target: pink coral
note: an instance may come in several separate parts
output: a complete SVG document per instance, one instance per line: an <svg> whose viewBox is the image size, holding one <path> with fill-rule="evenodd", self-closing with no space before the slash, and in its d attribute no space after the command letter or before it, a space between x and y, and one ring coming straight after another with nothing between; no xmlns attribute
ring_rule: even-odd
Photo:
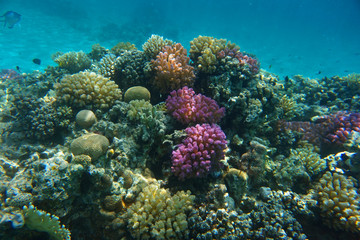
<svg viewBox="0 0 360 240"><path fill-rule="evenodd" d="M152 60L151 62L155 70L155 78L154 85L159 89L161 93L169 93L172 89L177 89L184 86L190 86L194 83L195 75L193 71L193 67L189 65L190 58L187 55L187 51L179 42L173 46L165 46L159 54L157 55L156 60Z"/></svg>
<svg viewBox="0 0 360 240"><path fill-rule="evenodd" d="M204 177L212 170L221 168L221 160L224 159L224 153L227 143L225 134L217 124L204 124L200 125L198 124L194 127L186 128L187 137L172 154L172 172L181 180L188 178L195 178Z"/></svg>
<svg viewBox="0 0 360 240"><path fill-rule="evenodd" d="M216 123L224 116L225 112L225 108L219 108L218 104L212 99L205 96L201 94L195 94L192 88L184 87L176 91L175 90L171 92L166 101L166 105L167 109L172 115L175 118L179 121L184 124L197 123Z"/></svg>

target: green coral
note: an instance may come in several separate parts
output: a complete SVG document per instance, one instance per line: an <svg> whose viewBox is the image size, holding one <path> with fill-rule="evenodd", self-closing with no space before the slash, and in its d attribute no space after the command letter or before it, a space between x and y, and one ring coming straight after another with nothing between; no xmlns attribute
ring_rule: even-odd
<svg viewBox="0 0 360 240"><path fill-rule="evenodd" d="M69 52L55 57L54 61L58 64L60 68L63 68L67 70L71 73L76 73L84 70L90 68L91 64L91 59L82 51L78 51L80 52Z"/></svg>
<svg viewBox="0 0 360 240"><path fill-rule="evenodd" d="M96 44L92 45L92 51L89 53L89 57L93 60L99 61L102 58L107 54L108 54L109 50L99 44Z"/></svg>
<svg viewBox="0 0 360 240"><path fill-rule="evenodd" d="M53 240L71 240L71 234L69 230L65 228L65 226L60 224L59 218L44 211L38 209L31 205L28 207L24 206L23 210L25 218L25 225L30 229L42 232L47 232Z"/></svg>

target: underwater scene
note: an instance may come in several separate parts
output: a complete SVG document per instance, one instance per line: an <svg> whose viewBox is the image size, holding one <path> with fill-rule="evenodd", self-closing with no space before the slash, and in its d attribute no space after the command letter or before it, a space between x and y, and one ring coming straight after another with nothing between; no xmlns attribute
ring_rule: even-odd
<svg viewBox="0 0 360 240"><path fill-rule="evenodd" d="M184 1L112 1L26 0L0 1L0 240L119 240L147 239L242 240L282 239L317 240L360 240L360 2L356 0L286 1L282 0L218 1L212 0Z"/></svg>

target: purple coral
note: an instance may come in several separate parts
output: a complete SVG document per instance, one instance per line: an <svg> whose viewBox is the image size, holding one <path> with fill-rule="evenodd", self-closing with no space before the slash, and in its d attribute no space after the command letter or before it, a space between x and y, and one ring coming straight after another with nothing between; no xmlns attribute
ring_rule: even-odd
<svg viewBox="0 0 360 240"><path fill-rule="evenodd" d="M187 138L179 145L177 149L172 152L172 172L181 180L188 178L196 178L205 177L211 170L221 168L221 161L224 157L224 152L227 146L226 135L217 124L204 124L200 125L198 124L195 126L184 129L187 134Z"/></svg>
<svg viewBox="0 0 360 240"><path fill-rule="evenodd" d="M172 116L182 123L187 125L191 123L216 123L224 116L225 112L225 108L220 108L216 102L216 101L212 99L201 94L195 94L192 88L184 87L176 91L175 90L171 92L166 101L166 105L168 112L172 113Z"/></svg>
<svg viewBox="0 0 360 240"><path fill-rule="evenodd" d="M360 113L356 113L343 111L341 111L334 114L328 115L323 116L319 118L314 122L285 122L283 121L279 122L279 130L291 130L303 133L303 139L317 144L324 143L342 145L347 142L350 135L352 131L360 132Z"/></svg>

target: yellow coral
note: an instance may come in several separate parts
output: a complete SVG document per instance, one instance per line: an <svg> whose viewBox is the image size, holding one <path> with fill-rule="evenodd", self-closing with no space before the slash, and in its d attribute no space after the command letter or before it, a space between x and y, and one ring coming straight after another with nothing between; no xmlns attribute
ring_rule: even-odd
<svg viewBox="0 0 360 240"><path fill-rule="evenodd" d="M168 93L172 90L176 90L182 87L187 86L192 87L195 77L195 75L193 71L193 67L189 65L189 57L187 57L187 52L185 48L179 43L172 46L165 46L159 54L157 55L156 60L152 60L152 64L156 72L154 84L160 91L162 93Z"/></svg>
<svg viewBox="0 0 360 240"><path fill-rule="evenodd" d="M226 48L232 49L233 48L239 48L235 45L225 39L217 39L212 37L204 36L200 36L190 41L190 57L201 71L208 73L213 73L216 69L216 65L218 64L217 55L220 51Z"/></svg>
<svg viewBox="0 0 360 240"><path fill-rule="evenodd" d="M67 70L71 73L76 73L80 71L82 71L90 67L91 65L91 59L82 51L78 52L69 52L58 56L53 60L60 66L58 67L63 68Z"/></svg>
<svg viewBox="0 0 360 240"><path fill-rule="evenodd" d="M293 98L286 95L282 95L284 96L280 99L279 106L281 109L283 113L283 117L288 120L292 118L296 115L297 110L296 107L297 107L296 100Z"/></svg>
<svg viewBox="0 0 360 240"><path fill-rule="evenodd" d="M360 208L359 196L355 187L357 185L357 181L351 177L347 177L341 174L335 173L328 171L322 177L319 181L319 185L317 186L319 205L322 211L322 216L324 217L324 221L330 226L336 229L344 230L354 232L360 232L360 213L359 206Z"/></svg>
<svg viewBox="0 0 360 240"><path fill-rule="evenodd" d="M145 54L147 56L152 59L153 59L159 54L163 47L168 46L172 46L174 42L168 39L165 39L161 36L153 34L143 45L142 47Z"/></svg>
<svg viewBox="0 0 360 240"><path fill-rule="evenodd" d="M76 74L70 75L65 75L58 84L55 84L56 93L60 100L74 107L79 108L83 107L96 108L109 108L113 104L115 100L120 100L122 95L121 91L115 83L109 79L102 76L93 72L81 72Z"/></svg>
<svg viewBox="0 0 360 240"><path fill-rule="evenodd" d="M168 190L161 188L155 183L144 188L137 198L136 203L128 207L127 216L130 234L136 239L186 239L189 234L187 219L187 213L192 207L194 196L190 195L190 192L181 191L172 196Z"/></svg>

